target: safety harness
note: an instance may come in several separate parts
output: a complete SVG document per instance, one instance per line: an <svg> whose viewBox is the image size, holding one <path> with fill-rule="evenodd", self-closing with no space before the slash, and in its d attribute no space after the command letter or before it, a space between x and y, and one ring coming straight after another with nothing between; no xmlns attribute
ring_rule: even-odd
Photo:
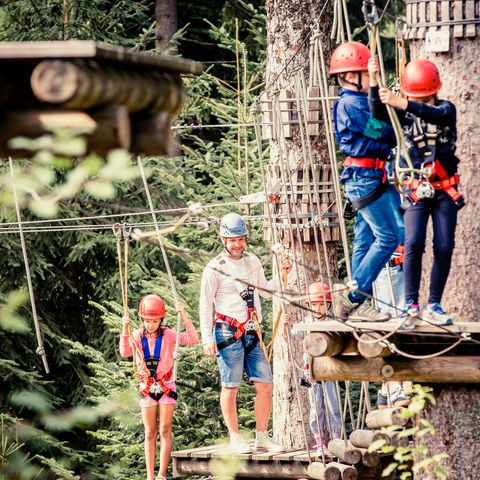
<svg viewBox="0 0 480 480"><path fill-rule="evenodd" d="M171 369L159 379L157 377L157 367L160 360L160 355L163 338L163 334L156 337L153 357L150 353L148 339L144 335L141 340L145 363L149 372L149 376L143 380L142 384L145 386L140 391L140 393L145 396L149 396L157 401L164 395L166 395L173 399L177 400L177 393L166 386L166 382L170 381L173 375L173 370Z"/></svg>
<svg viewBox="0 0 480 480"><path fill-rule="evenodd" d="M433 198L435 195L435 191L443 190L453 201L459 210L466 204L464 198L458 191L456 187L459 183L459 176L457 173L449 177L445 169L438 159L435 159L436 147L436 142L438 135L438 127L430 124L423 125L419 118L415 117L412 127L413 137L413 141L418 149L423 151L425 159L421 167L430 169L432 173L428 180L421 180L417 178L413 178L408 185L408 191L413 190L407 196L410 202L415 204L424 199Z"/></svg>
<svg viewBox="0 0 480 480"><path fill-rule="evenodd" d="M354 208L358 210L368 206L379 198L388 190L389 186L386 169L386 165L387 161L385 160L370 158L362 158L346 157L343 166L346 167L351 166L370 169L378 170L383 172L383 176L382 181L377 188L367 195L359 199L349 199Z"/></svg>
<svg viewBox="0 0 480 480"><path fill-rule="evenodd" d="M405 249L404 245L399 245L396 249L392 255L392 256L389 261L389 266L392 267L403 266L404 259Z"/></svg>

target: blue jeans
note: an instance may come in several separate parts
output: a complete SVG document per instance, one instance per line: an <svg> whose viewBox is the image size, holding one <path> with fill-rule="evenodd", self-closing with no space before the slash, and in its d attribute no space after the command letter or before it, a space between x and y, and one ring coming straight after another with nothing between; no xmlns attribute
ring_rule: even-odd
<svg viewBox="0 0 480 480"><path fill-rule="evenodd" d="M352 275L358 286L359 292L351 292L350 297L352 301L363 303L365 297L362 293L372 295L373 291L372 285L376 278L399 244L404 242L404 230L401 216L398 210L398 195L394 189L390 188L379 198L369 205L357 211L354 233L354 241L352 257ZM347 178L342 178L346 194L350 200L358 200L372 193L383 182L379 171L373 171L365 174L365 168L360 171L351 170Z"/></svg>
<svg viewBox="0 0 480 480"><path fill-rule="evenodd" d="M271 368L265 357L264 352L259 343L256 333L254 334L246 334L234 343L218 351L216 357L219 368L222 386L231 388L240 386L242 382L244 368L250 381L254 382L273 383L273 378ZM217 345L233 336L235 334L226 328L219 328L216 326L214 330L215 338Z"/></svg>
<svg viewBox="0 0 480 480"><path fill-rule="evenodd" d="M380 273L374 283L374 294L377 301L379 310L384 313L388 313L397 318L404 308L405 287L403 270L401 266L395 266L388 269L385 267Z"/></svg>
<svg viewBox="0 0 480 480"><path fill-rule="evenodd" d="M322 382L315 382L309 390L308 388L310 406L309 419L310 426L312 433L316 439L320 438L320 431L325 442L327 445L329 440L335 439L341 437L342 420L340 410L340 404L337 393L335 382L328 381L324 382L326 397L325 399L322 386ZM332 438L329 438L329 430L331 428Z"/></svg>

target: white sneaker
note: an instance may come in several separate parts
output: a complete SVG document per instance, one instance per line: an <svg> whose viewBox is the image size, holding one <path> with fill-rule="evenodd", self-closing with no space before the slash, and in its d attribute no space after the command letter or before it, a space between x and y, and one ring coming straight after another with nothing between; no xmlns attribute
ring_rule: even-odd
<svg viewBox="0 0 480 480"><path fill-rule="evenodd" d="M271 453L280 453L285 451L285 448L281 445L273 441L267 431L260 432L256 431L255 450L260 450L267 451Z"/></svg>
<svg viewBox="0 0 480 480"><path fill-rule="evenodd" d="M252 448L241 435L240 433L231 432L230 435L230 447L233 452L239 454L244 454L252 452Z"/></svg>

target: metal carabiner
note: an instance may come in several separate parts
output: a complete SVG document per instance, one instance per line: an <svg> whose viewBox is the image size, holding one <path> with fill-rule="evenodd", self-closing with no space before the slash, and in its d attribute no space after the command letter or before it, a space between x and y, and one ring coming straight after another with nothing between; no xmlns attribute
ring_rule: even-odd
<svg viewBox="0 0 480 480"><path fill-rule="evenodd" d="M375 26L380 23L380 19L378 13L374 0L364 0L362 6L362 11L364 18L364 20L367 26L371 27Z"/></svg>

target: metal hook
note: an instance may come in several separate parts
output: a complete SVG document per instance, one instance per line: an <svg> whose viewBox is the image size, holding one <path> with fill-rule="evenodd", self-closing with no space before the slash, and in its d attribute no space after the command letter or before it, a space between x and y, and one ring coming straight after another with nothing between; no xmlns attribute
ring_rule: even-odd
<svg viewBox="0 0 480 480"><path fill-rule="evenodd" d="M362 6L362 11L364 18L365 22L367 26L372 27L380 23L380 19L378 13L374 0L364 0Z"/></svg>

